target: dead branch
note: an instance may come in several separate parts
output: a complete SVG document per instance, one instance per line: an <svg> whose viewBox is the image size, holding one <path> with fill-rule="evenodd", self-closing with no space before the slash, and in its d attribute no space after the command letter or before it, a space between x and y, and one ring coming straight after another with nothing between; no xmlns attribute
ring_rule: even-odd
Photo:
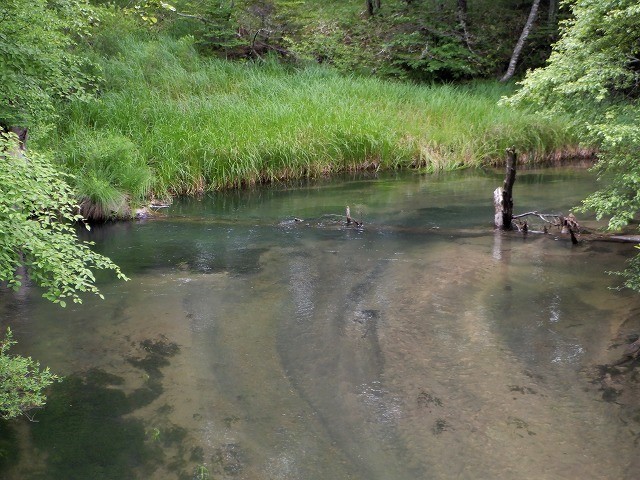
<svg viewBox="0 0 640 480"><path fill-rule="evenodd" d="M543 213L536 211L533 211L511 216L514 219L519 219L528 216L536 216L545 222L554 226L561 227L563 228L563 233L570 233L571 230L578 232L580 232L580 226L575 216L571 213L566 217L562 214L557 214Z"/></svg>
<svg viewBox="0 0 640 480"><path fill-rule="evenodd" d="M516 215L513 215L512 219L518 219L527 216L537 216L545 222L553 224L554 222L551 221L544 217L551 217L558 218L562 216L557 214L541 213L537 211L530 211L532 212L528 212Z"/></svg>
<svg viewBox="0 0 640 480"><path fill-rule="evenodd" d="M361 222L359 222L351 218L350 213L350 207L348 206L346 206L346 224L349 225L353 223L356 227L360 227L364 224Z"/></svg>

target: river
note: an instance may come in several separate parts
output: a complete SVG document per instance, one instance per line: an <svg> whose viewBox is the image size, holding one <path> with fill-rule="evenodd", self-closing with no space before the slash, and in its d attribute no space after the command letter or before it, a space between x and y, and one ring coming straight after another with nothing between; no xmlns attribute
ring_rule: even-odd
<svg viewBox="0 0 640 480"><path fill-rule="evenodd" d="M132 278L126 283L99 276L105 299L91 298L63 309L43 301L33 286L18 294L0 290L0 324L11 327L19 343L15 351L31 356L67 378L50 391L48 407L35 413L36 422L16 421L1 426L4 479L343 479L366 480L465 479L635 479L640 465L640 390L637 370L603 368L618 359L631 335L640 333L640 297L614 288L621 280L605 272L622 269L634 250L629 245L587 242L574 246L553 228L548 235L493 232L492 190L502 182L502 171L433 174L401 173L279 185L178 200L157 219L96 227L88 237ZM516 213L537 209L565 213L598 186L590 173L578 168L519 171L514 190ZM345 206L363 227L343 225ZM532 220L531 229L541 229L540 221Z"/></svg>

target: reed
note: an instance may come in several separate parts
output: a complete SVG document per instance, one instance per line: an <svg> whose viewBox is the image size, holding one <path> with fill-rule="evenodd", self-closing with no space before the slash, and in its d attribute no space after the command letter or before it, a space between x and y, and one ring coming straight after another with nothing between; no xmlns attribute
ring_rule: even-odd
<svg viewBox="0 0 640 480"><path fill-rule="evenodd" d="M65 108L56 137L49 141L59 161L76 174L81 195L110 209L123 197L137 203L150 196L163 197L288 179L361 169L423 168L429 171L500 163L505 147L513 145L531 161L539 161L578 143L561 119L543 118L522 110L499 106L497 101L512 88L488 82L461 86L445 85L419 86L371 78L345 77L319 66L297 70L270 60L245 64L202 58L193 50L190 40L169 38L139 39L127 36L102 41L109 49L96 58L103 65L105 82L98 101L72 103Z"/></svg>

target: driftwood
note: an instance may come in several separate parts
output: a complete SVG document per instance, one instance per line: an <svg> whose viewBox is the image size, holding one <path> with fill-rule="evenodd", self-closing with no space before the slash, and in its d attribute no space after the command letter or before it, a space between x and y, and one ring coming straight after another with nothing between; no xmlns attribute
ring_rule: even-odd
<svg viewBox="0 0 640 480"><path fill-rule="evenodd" d="M537 216L545 222L553 226L561 228L561 233L570 235L571 240L574 245L578 243L576 233L580 233L580 226L575 216L571 213L566 217L560 214L555 214L541 213L536 211L532 211L517 215L512 216L513 219L519 219L528 216ZM518 224L518 230L524 233L528 233L528 226L526 222ZM548 233L548 231L545 224L543 233ZM523 224L523 228L519 227Z"/></svg>
<svg viewBox="0 0 640 480"><path fill-rule="evenodd" d="M580 232L580 226L575 216L571 213L566 217L561 214L542 213L537 211L533 211L511 216L514 220L528 216L537 216L545 222L555 226L563 227L563 233L569 233L570 229L576 232Z"/></svg>

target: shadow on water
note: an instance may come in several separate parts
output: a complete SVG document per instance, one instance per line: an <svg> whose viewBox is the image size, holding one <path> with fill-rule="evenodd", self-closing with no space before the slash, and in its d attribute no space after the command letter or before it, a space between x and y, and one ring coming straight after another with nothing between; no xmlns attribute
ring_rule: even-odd
<svg viewBox="0 0 640 480"><path fill-rule="evenodd" d="M30 438L37 452L35 468L29 469L24 478L55 480L144 478L150 475L161 465L170 462L168 469L181 478L193 478L184 469L188 463L179 458L168 459L164 449L179 446L186 435L185 429L174 425L161 429L149 427L144 420L129 415L159 399L163 392L161 369L170 366L170 358L179 352L178 345L162 337L155 340L148 339L140 342L137 356L128 357L126 361L144 373L143 385L127 393L123 388L126 379L95 367L86 372L67 375L49 389L47 407L36 414L36 421L30 424ZM15 427L4 421L0 426L2 437L0 448L3 453L0 468L12 467L19 460ZM180 452L184 457L189 452Z"/></svg>
<svg viewBox="0 0 640 480"><path fill-rule="evenodd" d="M16 464L19 458L20 450L17 441L16 433L13 428L10 422L0 419L0 472L1 472Z"/></svg>
<svg viewBox="0 0 640 480"><path fill-rule="evenodd" d="M77 375L70 375L51 389L47 408L38 415L38 421L32 428L34 445L46 454L45 470L41 478L54 479L83 479L92 478L113 479L134 478L134 468L156 457L158 452L147 444L144 422L122 416L135 410L138 400L113 387L123 380L100 371L92 371L84 378Z"/></svg>

